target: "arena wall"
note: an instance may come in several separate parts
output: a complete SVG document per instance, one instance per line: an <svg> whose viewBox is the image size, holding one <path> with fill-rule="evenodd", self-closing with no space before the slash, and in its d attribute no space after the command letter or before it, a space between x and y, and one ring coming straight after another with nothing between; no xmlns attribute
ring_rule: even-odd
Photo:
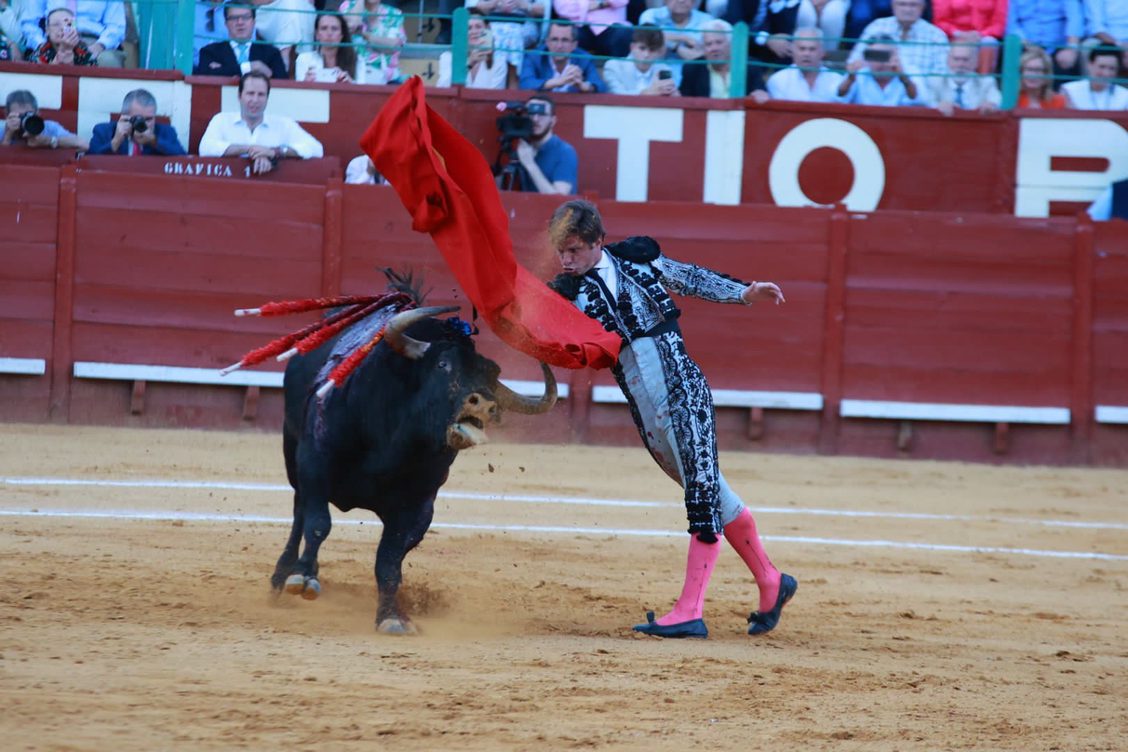
<svg viewBox="0 0 1128 752"><path fill-rule="evenodd" d="M880 209L1003 213L1024 216L1072 215L1112 181L1128 177L1128 113L1014 111L987 115L967 112L944 118L937 110L772 102L762 105L743 100L669 99L576 94L559 97L557 132L581 153L580 192L618 201L693 201L723 204L753 203L798 206L843 204L853 212ZM81 75L45 73L43 66L0 62L0 92L24 87L36 93L44 113L84 136L119 110L123 94L141 85L153 91L159 115L175 125L188 151L195 152L208 121L217 111L238 109L234 80L184 76L174 71L83 71ZM359 154L357 139L395 88L387 87L278 82L271 93L270 111L293 116L325 145L326 153L345 162ZM450 121L492 160L498 152L497 106L508 98L526 98L527 92L435 88L427 93L430 105Z"/></svg>
<svg viewBox="0 0 1128 752"><path fill-rule="evenodd" d="M1128 225L1073 218L1021 219L990 213L847 210L654 201L600 202L613 237L653 234L668 254L751 279L774 279L786 290L787 305L748 308L684 301L686 338L717 394L720 441L728 448L1034 462L1115 464L1128 461ZM381 267L412 268L425 279L433 303L468 305L428 238L417 234L390 187L342 185L337 161L284 164L272 181L241 178L242 160L83 160L63 163L52 154L14 157L0 166L0 181L20 189L0 196L0 251L7 260L0 277L0 419L153 426L278 428L282 414L277 365L216 384L210 374L305 320L234 318L231 310L275 299L382 289ZM638 441L609 373L557 372L569 395L548 418L511 417L498 433L504 437L614 444ZM554 274L554 259L544 236L544 222L558 201L537 195L504 194L518 258L543 279ZM501 363L508 379L536 381L537 366L483 331L479 347Z"/></svg>

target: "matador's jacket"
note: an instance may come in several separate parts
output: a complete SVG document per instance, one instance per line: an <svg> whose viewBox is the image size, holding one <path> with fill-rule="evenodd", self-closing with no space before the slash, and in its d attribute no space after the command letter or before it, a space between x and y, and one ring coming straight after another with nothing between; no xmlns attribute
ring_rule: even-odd
<svg viewBox="0 0 1128 752"><path fill-rule="evenodd" d="M681 313L667 291L715 302L743 304L740 296L748 284L708 269L664 257L656 241L648 237L633 237L603 248L616 272L617 292L612 303L609 290L594 269L584 276L560 275L548 284L590 317L621 337L624 343L613 373L627 400L638 431L650 453L663 470L683 486L690 534L718 534L744 507L720 476L717 458L714 408L709 387L697 363L687 354L677 320Z"/></svg>

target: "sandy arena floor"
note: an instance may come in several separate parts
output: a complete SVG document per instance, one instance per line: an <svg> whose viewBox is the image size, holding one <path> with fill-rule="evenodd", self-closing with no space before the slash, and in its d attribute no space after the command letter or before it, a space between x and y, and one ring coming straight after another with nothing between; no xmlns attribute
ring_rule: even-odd
<svg viewBox="0 0 1128 752"><path fill-rule="evenodd" d="M725 473L753 507L776 563L799 578L800 589L775 633L748 638L743 620L756 601L748 574L731 549L723 552L707 603L708 641L663 641L630 632L647 608L666 610L681 587L685 520L676 490L639 447L624 450L501 445L462 454L447 487L433 530L405 565L405 591L423 635L399 639L375 634L372 565L379 529L366 514L340 515L321 557L324 594L317 602L271 595L267 581L286 535L290 505L277 436L7 425L0 441L0 555L5 586L0 592L0 734L5 750L555 750L576 748L658 750L1125 750L1128 740L1128 472L723 454ZM656 505L592 505L591 498L654 501ZM465 498L474 492L507 495L507 499ZM64 486L57 479L98 482Z"/></svg>

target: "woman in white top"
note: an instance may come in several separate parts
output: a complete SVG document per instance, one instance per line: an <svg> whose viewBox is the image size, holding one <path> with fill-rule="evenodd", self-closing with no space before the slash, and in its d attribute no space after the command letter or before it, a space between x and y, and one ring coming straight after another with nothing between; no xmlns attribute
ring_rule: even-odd
<svg viewBox="0 0 1128 752"><path fill-rule="evenodd" d="M467 76L465 84L466 88L503 89L507 87L507 57L503 54L495 54L493 38L488 23L479 11L471 9L469 13L468 30ZM436 85L440 87L450 87L452 77L452 52L444 51L439 58L439 72Z"/></svg>
<svg viewBox="0 0 1128 752"><path fill-rule="evenodd" d="M358 56L352 42L351 35L343 16L338 13L325 13L318 16L315 29L315 47L313 51L300 54L295 62L295 80L335 83L364 83L364 66L357 66Z"/></svg>
<svg viewBox="0 0 1128 752"><path fill-rule="evenodd" d="M1063 85L1060 89L1066 98L1068 107L1073 109L1088 110L1116 111L1128 109L1128 89L1113 83L1119 71L1120 53L1115 50L1097 47L1089 53L1089 78L1070 82Z"/></svg>

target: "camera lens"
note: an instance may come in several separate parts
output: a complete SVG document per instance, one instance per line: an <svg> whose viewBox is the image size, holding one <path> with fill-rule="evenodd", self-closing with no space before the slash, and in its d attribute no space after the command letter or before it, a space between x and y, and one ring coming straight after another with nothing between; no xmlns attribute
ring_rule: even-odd
<svg viewBox="0 0 1128 752"><path fill-rule="evenodd" d="M21 117L21 129L25 137L31 137L40 135L44 131L45 125L44 119L33 112L26 112Z"/></svg>
<svg viewBox="0 0 1128 752"><path fill-rule="evenodd" d="M135 115L130 118L130 122L133 130L136 133L144 133L148 128L147 119L141 115Z"/></svg>

